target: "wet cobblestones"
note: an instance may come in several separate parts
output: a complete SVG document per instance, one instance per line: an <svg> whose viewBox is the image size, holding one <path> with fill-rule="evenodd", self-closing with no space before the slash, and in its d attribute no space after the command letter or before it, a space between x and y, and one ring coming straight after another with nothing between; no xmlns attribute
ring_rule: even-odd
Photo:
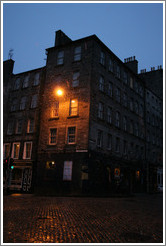
<svg viewBox="0 0 166 246"><path fill-rule="evenodd" d="M128 198L106 198L52 197L37 197L32 195L10 196L4 196L3 239L3 243L162 243L163 237L162 194L158 194L156 195L138 195Z"/></svg>

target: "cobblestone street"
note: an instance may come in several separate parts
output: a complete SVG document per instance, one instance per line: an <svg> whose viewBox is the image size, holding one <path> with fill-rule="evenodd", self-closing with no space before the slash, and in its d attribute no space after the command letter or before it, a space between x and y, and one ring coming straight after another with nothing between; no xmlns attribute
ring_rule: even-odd
<svg viewBox="0 0 166 246"><path fill-rule="evenodd" d="M4 213L3 242L6 243L163 243L163 235L162 194L150 195L136 195L132 197L115 198L65 197L39 197L27 194L21 195L16 195L4 196Z"/></svg>

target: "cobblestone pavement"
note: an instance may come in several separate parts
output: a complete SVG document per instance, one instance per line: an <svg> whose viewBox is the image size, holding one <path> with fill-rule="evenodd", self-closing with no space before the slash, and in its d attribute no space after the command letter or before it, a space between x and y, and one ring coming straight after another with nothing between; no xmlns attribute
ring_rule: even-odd
<svg viewBox="0 0 166 246"><path fill-rule="evenodd" d="M163 235L162 194L150 195L136 195L133 197L115 198L59 197L38 197L26 194L18 196L4 196L4 211L3 242L6 243L162 243Z"/></svg>

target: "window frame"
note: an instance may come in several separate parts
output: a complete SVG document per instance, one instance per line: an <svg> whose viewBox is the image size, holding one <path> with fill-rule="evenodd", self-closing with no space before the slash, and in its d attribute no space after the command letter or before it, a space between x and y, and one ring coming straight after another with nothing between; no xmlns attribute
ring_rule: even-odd
<svg viewBox="0 0 166 246"><path fill-rule="evenodd" d="M58 128L56 127L50 127L49 130L49 145L56 145L57 144L58 132ZM56 132L55 136L52 136L51 134L51 130L56 130ZM54 137L55 138L55 142L52 142L51 139L52 138Z"/></svg>
<svg viewBox="0 0 166 246"><path fill-rule="evenodd" d="M77 127L75 126L68 126L67 129L67 143L68 145L72 145L76 144L77 132ZM70 129L73 128L75 129L75 132L74 133L70 133L70 137L69 134L69 129ZM69 142L69 138L72 137L74 136L74 142Z"/></svg>
<svg viewBox="0 0 166 246"><path fill-rule="evenodd" d="M81 44L80 46L76 46L74 49L74 56L73 60L76 61L80 61L81 60L82 50ZM79 49L77 52L78 47Z"/></svg>
<svg viewBox="0 0 166 246"><path fill-rule="evenodd" d="M10 153L11 143L4 143L3 146L3 159L5 159L9 157L10 157ZM10 147L9 148L8 152L8 156L7 157L6 153L5 149L6 151L6 146Z"/></svg>
<svg viewBox="0 0 166 246"><path fill-rule="evenodd" d="M20 142L13 142L12 146L12 150L11 157L14 159L19 159L20 149ZM15 158L14 153L15 155L14 150L15 152L14 147L15 145L19 145L18 152L18 156L16 157Z"/></svg>
<svg viewBox="0 0 166 246"><path fill-rule="evenodd" d="M59 50L57 53L57 63L58 67L59 65L63 65L64 63L64 50ZM62 55L61 56L61 54L62 54Z"/></svg>
<svg viewBox="0 0 166 246"><path fill-rule="evenodd" d="M23 155L23 159L31 159L32 151L32 141L26 141L25 143L24 141L24 146ZM27 144L30 144L30 152L29 157L27 157Z"/></svg>
<svg viewBox="0 0 166 246"><path fill-rule="evenodd" d="M74 99L70 99L69 112L69 116L78 116L78 105L79 107L78 102L78 98L72 98ZM74 105L75 102L76 100L76 106L72 106L72 102ZM76 113L72 113L73 109L74 111L76 108Z"/></svg>

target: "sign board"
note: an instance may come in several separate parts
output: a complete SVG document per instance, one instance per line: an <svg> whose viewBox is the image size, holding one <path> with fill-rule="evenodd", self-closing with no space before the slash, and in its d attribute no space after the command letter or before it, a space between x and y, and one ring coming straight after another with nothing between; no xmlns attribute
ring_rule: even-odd
<svg viewBox="0 0 166 246"><path fill-rule="evenodd" d="M115 168L114 171L114 177L116 178L120 178L120 168Z"/></svg>

